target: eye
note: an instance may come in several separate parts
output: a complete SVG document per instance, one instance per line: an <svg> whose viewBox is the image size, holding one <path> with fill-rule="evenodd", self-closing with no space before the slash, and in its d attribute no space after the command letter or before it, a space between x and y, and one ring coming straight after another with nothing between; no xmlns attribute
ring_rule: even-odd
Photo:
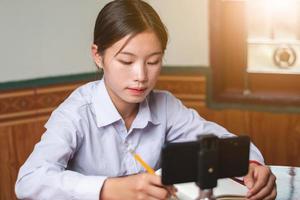
<svg viewBox="0 0 300 200"><path fill-rule="evenodd" d="M147 62L147 64L152 65L156 65L160 63L160 60L156 60L158 61L151 62Z"/></svg>
<svg viewBox="0 0 300 200"><path fill-rule="evenodd" d="M124 65L130 65L134 62L131 61L128 61L120 60L118 61Z"/></svg>

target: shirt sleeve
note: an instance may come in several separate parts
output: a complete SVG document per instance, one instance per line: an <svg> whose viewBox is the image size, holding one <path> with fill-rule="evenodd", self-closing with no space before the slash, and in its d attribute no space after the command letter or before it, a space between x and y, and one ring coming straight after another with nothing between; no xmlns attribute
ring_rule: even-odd
<svg viewBox="0 0 300 200"><path fill-rule="evenodd" d="M62 199L79 199L98 200L102 186L107 177L101 176L87 176L71 170L67 170L68 161L72 158L82 138L72 121L65 115L59 112L54 112L45 126L47 130L43 135L40 142L35 147L33 151L22 167L20 168L15 188L18 199L41 199L45 200Z"/></svg>
<svg viewBox="0 0 300 200"><path fill-rule="evenodd" d="M185 107L179 99L175 98L172 94L168 94L166 100L167 125L167 133L166 140L170 142L177 142L193 140L197 140L197 135L204 134L213 134L221 138L231 137L236 135L229 132L223 127L213 122L203 119L195 110ZM250 160L255 160L260 163L264 165L264 160L262 155L255 145L251 142L250 149Z"/></svg>

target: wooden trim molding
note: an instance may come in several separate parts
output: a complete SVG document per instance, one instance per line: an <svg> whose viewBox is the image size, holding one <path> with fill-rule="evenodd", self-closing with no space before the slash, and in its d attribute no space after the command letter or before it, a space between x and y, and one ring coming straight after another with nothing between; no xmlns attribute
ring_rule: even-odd
<svg viewBox="0 0 300 200"><path fill-rule="evenodd" d="M81 73L77 74L66 75L62 75L51 77L38 78L27 80L21 80L4 82L0 82L0 92L5 91L37 88L61 84L67 84L71 83L89 81L98 80L103 76L102 72L98 72L94 71L94 72ZM162 75L185 75L202 74L206 74L209 69L209 66L163 66L161 72Z"/></svg>
<svg viewBox="0 0 300 200"><path fill-rule="evenodd" d="M70 94L72 90L79 86L79 84L72 84L67 87L65 86L48 87L48 92L46 88L38 89L31 89L12 91L5 93L0 94L0 122L3 122L13 120L26 118L31 117L35 117L42 114L48 114L57 106Z"/></svg>

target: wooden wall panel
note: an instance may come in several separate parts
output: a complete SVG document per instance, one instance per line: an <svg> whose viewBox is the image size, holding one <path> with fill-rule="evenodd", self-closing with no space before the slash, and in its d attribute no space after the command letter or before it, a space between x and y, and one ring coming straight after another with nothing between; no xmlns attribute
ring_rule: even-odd
<svg viewBox="0 0 300 200"><path fill-rule="evenodd" d="M219 110L213 110L206 107L202 107L197 111L208 120L214 121L223 126L231 132L240 135L249 135L254 144L260 149L265 158L266 164L279 165L287 165L300 166L300 114L284 113L275 113L240 110L233 109Z"/></svg>
<svg viewBox="0 0 300 200"><path fill-rule="evenodd" d="M16 123L3 126L0 126L0 156L1 160L0 165L0 200L11 200L16 199L14 191L14 187L20 166L24 163L27 158L32 151L34 146L40 139L41 135L44 131L43 126L45 122L45 118L33 118L35 119L28 120L16 121Z"/></svg>
<svg viewBox="0 0 300 200"><path fill-rule="evenodd" d="M11 128L9 127L0 127L0 177L1 175L0 182L0 198L1 200L5 200L14 199L13 187L14 185L16 174L15 176L14 163L14 150L12 146L10 145L11 141Z"/></svg>

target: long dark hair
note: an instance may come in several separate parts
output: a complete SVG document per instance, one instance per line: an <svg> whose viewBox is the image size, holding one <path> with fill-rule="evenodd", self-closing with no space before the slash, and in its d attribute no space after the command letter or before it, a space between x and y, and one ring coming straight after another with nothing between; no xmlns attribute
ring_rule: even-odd
<svg viewBox="0 0 300 200"><path fill-rule="evenodd" d="M167 31L159 16L153 8L147 3L141 0L115 0L105 5L98 15L95 25L94 32L94 42L98 47L98 53L103 54L105 50L124 37L124 36L129 35L133 36L144 31L149 30L154 31L160 41L163 51L165 50L167 45L168 37Z"/></svg>

